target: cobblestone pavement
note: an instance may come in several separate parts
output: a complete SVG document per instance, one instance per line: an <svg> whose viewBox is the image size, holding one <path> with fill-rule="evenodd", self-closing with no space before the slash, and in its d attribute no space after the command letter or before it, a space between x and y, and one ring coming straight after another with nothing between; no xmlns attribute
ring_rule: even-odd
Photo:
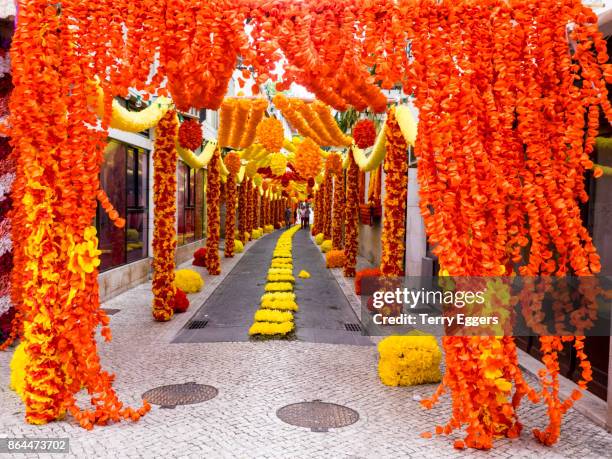
<svg viewBox="0 0 612 459"><path fill-rule="evenodd" d="M8 388L10 353L0 353L0 437L69 437L72 457L85 458L187 457L202 458L395 458L495 457L499 458L568 457L585 458L610 456L612 437L572 409L564 419L561 441L551 449L537 444L530 434L531 428L545 426L545 408L525 402L520 412L525 428L520 440L498 440L494 452L458 451L452 448L452 437L421 438L419 434L448 419L450 412L449 398L445 397L432 411L423 411L417 400L431 394L436 386L428 385L411 388L389 388L380 384L376 373L377 353L375 347L292 342L191 343L171 344L171 340L195 312L197 307L165 324L152 322L150 315L150 284L144 284L108 302L103 306L122 310L110 318L114 337L112 343L99 345L104 366L116 373L115 386L122 400L135 405L145 391L161 385L192 382L211 385L219 389L218 397L204 403L167 409L154 406L151 412L138 423L122 423L85 431L69 420L39 427L24 424L22 403ZM276 417L276 410L288 404L315 399L347 406L357 411L361 418L353 425L323 433L286 425ZM193 305L202 304L224 277L205 277L207 285L198 295L189 295ZM223 260L223 273L228 273L240 259L241 255L232 260Z"/></svg>

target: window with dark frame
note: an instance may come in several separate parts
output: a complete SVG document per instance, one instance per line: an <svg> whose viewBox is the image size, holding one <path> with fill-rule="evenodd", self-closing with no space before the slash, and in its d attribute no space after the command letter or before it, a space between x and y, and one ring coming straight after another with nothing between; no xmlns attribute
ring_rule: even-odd
<svg viewBox="0 0 612 459"><path fill-rule="evenodd" d="M101 187L105 191L114 207L126 221L125 228L117 228L108 217L102 208L98 206L95 225L98 233L101 263L99 271L104 271L148 257L148 179L149 167L148 160L149 154L147 150L114 140L110 140L100 172L100 179Z"/></svg>
<svg viewBox="0 0 612 459"><path fill-rule="evenodd" d="M178 212L177 233L178 245L183 245L203 239L204 235L203 215L204 209L204 171L192 169L181 161L179 164L177 172L177 192L178 190L177 203Z"/></svg>

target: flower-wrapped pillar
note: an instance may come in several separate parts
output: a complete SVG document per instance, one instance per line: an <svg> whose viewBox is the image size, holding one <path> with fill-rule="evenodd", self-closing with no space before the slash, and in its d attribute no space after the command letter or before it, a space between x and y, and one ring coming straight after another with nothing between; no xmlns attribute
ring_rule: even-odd
<svg viewBox="0 0 612 459"><path fill-rule="evenodd" d="M346 201L344 210L345 226L345 252L344 275L347 277L354 277L356 273L357 256L358 246L358 234L359 228L358 224L359 206L360 202L359 195L359 169L354 159L351 148L348 152L349 158L349 164L347 170L347 182Z"/></svg>
<svg viewBox="0 0 612 459"><path fill-rule="evenodd" d="M241 163L239 155L234 152L229 152L224 159L224 162L228 171L228 175L225 186L226 192L226 207L225 230L225 235L224 256L230 258L234 256L234 234L235 232L237 197L236 176L240 169Z"/></svg>
<svg viewBox="0 0 612 459"><path fill-rule="evenodd" d="M169 321L173 315L175 289L174 285L175 253L177 244L175 223L176 215L176 191L177 187L176 174L177 157L175 143L175 135L177 128L175 111L168 111L159 123L156 129L155 149L153 153L154 171L154 187L153 191L154 213L153 250L153 271L152 288L154 296L153 303L153 315L156 321Z"/></svg>
<svg viewBox="0 0 612 459"><path fill-rule="evenodd" d="M220 162L221 161L219 149L216 149L208 165L207 184L207 217L206 262L206 267L210 275L219 275L221 271L220 264L219 248L220 234L220 193L221 189Z"/></svg>
<svg viewBox="0 0 612 459"><path fill-rule="evenodd" d="M255 188L255 205L254 207L255 211L254 226L257 230L263 226L261 222L261 209L262 199L259 191L259 187Z"/></svg>
<svg viewBox="0 0 612 459"><path fill-rule="evenodd" d="M383 220L382 247L381 264L380 268L383 275L392 277L404 275L405 235L407 187L408 183L407 142L402 134L395 116L395 109L391 108L388 114L386 129L386 146L387 150L384 161L385 177L384 215Z"/></svg>
<svg viewBox="0 0 612 459"><path fill-rule="evenodd" d="M252 240L253 208L252 180L249 178L245 178L245 200L246 204L245 209L245 232L249 235L245 242Z"/></svg>
<svg viewBox="0 0 612 459"><path fill-rule="evenodd" d="M324 193L322 197L322 203L323 213L322 226L321 230L324 235L324 240L330 240L332 236L332 212L334 191L332 174L326 170L324 180Z"/></svg>
<svg viewBox="0 0 612 459"><path fill-rule="evenodd" d="M19 21L11 50L14 89L10 101L11 142L17 163L13 194L12 231L15 263L13 272L12 297L23 320L23 333L21 341L26 359L23 394L26 421L32 424L42 424L61 419L68 411L81 426L90 429L96 424L106 424L123 419L137 419L149 409L147 403L137 411L122 405L112 387L113 376L102 369L97 350L98 331L108 341L111 337L108 317L100 307L97 282L100 251L95 227L91 226L96 213L96 197L99 190L99 169L103 159L109 116L102 118L101 129L91 129L100 122L83 100L96 96L90 82L92 64L87 53L77 53L83 44L79 30L66 18L72 18L78 2L62 5L61 15L55 5L45 0L33 0L20 4ZM83 389L88 392L92 406L88 409L77 406L76 394ZM99 58L104 63L105 45L99 42ZM104 102L109 114L112 97L106 97Z"/></svg>
<svg viewBox="0 0 612 459"><path fill-rule="evenodd" d="M250 203L251 201L250 212L250 220L251 236L253 231L253 230L257 229L257 217L258 195L258 191L257 187L253 186L251 190L251 196Z"/></svg>
<svg viewBox="0 0 612 459"><path fill-rule="evenodd" d="M246 219L247 202L246 183L246 179L245 177L239 187L238 204L238 224L239 234L238 239L242 241L244 245L247 242L245 237L246 227L247 226Z"/></svg>
<svg viewBox="0 0 612 459"><path fill-rule="evenodd" d="M334 199L333 208L332 231L332 245L333 249L339 250L343 248L343 227L345 212L345 195L344 178L342 173L334 176Z"/></svg>

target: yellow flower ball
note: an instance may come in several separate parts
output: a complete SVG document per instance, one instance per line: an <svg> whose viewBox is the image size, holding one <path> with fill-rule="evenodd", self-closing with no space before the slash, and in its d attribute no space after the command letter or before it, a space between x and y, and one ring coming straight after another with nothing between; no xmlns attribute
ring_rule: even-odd
<svg viewBox="0 0 612 459"><path fill-rule="evenodd" d="M237 253L242 253L244 250L244 246L241 240L237 239L235 239L234 242L234 252Z"/></svg>
<svg viewBox="0 0 612 459"><path fill-rule="evenodd" d="M198 292L202 289L204 285L204 281L198 272L190 269L182 269L175 271L175 278L174 283L175 287L179 288L186 293L194 293Z"/></svg>
<svg viewBox="0 0 612 459"><path fill-rule="evenodd" d="M378 349L380 357L379 364L379 376L383 384L391 386L405 386L428 383L439 382L441 378L440 365L442 354L437 341L435 337L426 335L416 336L390 336L379 342Z"/></svg>
<svg viewBox="0 0 612 459"><path fill-rule="evenodd" d="M320 247L321 251L321 252L326 253L331 250L332 250L332 241L330 240L327 240L323 241Z"/></svg>
<svg viewBox="0 0 612 459"><path fill-rule="evenodd" d="M321 245L323 243L324 239L324 234L322 233L318 233L315 237L315 241L317 245Z"/></svg>
<svg viewBox="0 0 612 459"><path fill-rule="evenodd" d="M304 270L301 270L298 275L298 277L303 279L307 279L311 277L310 273Z"/></svg>

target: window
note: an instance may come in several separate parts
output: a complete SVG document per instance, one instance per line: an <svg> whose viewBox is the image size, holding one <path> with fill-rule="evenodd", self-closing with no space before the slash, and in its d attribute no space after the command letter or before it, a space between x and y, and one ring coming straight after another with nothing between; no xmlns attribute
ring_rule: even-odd
<svg viewBox="0 0 612 459"><path fill-rule="evenodd" d="M177 206L178 210L177 223L177 231L178 245L182 245L200 240L204 237L204 171L192 169L180 160L178 167L177 174Z"/></svg>
<svg viewBox="0 0 612 459"><path fill-rule="evenodd" d="M117 228L108 217L102 208L98 206L96 221L96 226L99 237L99 247L102 252L100 270L103 271L142 259L148 256L148 157L148 151L116 140L110 140L105 156L100 175L101 186L108 196L110 201L120 215L126 219L126 224L124 228Z"/></svg>

